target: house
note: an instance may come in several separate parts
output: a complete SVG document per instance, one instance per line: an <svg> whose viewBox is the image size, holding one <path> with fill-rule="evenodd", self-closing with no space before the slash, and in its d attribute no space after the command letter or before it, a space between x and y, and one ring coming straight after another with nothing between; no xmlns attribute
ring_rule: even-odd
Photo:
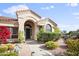
<svg viewBox="0 0 79 59"><path fill-rule="evenodd" d="M0 26L7 26L10 30L12 32L10 38L11 40L16 39L18 39L19 34L17 33L21 31L22 33L23 31L23 35L22 35L24 38L24 40L31 39L37 40L37 33L39 32L40 28L44 28L44 31L50 32L54 32L55 29L53 28L58 26L57 25L57 24L49 18L43 18L31 10L26 10L24 9L16 11L16 18L17 16L16 20L15 18L6 17L4 16L0 16Z"/></svg>

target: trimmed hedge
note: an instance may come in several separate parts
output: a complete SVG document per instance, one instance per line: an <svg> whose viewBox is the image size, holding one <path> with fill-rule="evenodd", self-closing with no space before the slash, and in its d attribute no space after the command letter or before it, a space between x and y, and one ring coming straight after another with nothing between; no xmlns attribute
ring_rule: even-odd
<svg viewBox="0 0 79 59"><path fill-rule="evenodd" d="M59 34L61 33L57 33L51 32L52 33L48 32L42 32L37 35L37 40L43 42L51 41L51 40L55 41L59 39L61 35Z"/></svg>

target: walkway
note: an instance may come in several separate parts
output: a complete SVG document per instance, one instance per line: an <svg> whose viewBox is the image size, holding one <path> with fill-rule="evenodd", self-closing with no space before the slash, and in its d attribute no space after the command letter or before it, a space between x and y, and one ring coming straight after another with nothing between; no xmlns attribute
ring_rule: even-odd
<svg viewBox="0 0 79 59"><path fill-rule="evenodd" d="M19 45L21 48L19 54L19 56L32 56L30 55L35 56L56 56L54 55L58 56L65 55L63 54L66 50L66 46L65 48L66 45L63 40L64 39L59 39L57 42L59 46L59 47L53 50L47 50L44 46L44 44L41 44L34 40L27 40L26 43L19 44Z"/></svg>
<svg viewBox="0 0 79 59"><path fill-rule="evenodd" d="M23 44L18 44L21 48L19 54L19 56L31 56L31 51L29 49L28 45L25 43L21 43Z"/></svg>
<svg viewBox="0 0 79 59"><path fill-rule="evenodd" d="M32 56L53 56L50 52L41 48L39 48L45 44L41 44L34 40L27 40L26 42L28 45L32 53Z"/></svg>

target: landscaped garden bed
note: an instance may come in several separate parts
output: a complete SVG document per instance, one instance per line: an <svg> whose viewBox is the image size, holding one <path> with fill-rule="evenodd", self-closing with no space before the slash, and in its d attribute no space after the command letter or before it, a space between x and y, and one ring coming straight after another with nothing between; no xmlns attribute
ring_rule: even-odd
<svg viewBox="0 0 79 59"><path fill-rule="evenodd" d="M0 56L17 56L18 54L15 49L15 45L13 44L1 44L0 47Z"/></svg>
<svg viewBox="0 0 79 59"><path fill-rule="evenodd" d="M9 29L7 28L9 27L4 26L0 26L0 56L17 56L18 54L18 52L16 50L16 46L13 44L9 44L7 43L8 41L9 36L10 38L11 33Z"/></svg>

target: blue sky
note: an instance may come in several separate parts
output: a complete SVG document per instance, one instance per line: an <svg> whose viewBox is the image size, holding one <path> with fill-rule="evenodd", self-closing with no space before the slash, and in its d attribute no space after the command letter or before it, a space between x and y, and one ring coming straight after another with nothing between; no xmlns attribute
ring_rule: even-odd
<svg viewBox="0 0 79 59"><path fill-rule="evenodd" d="M35 12L42 17L47 17L51 18L54 22L58 24L58 26L61 30L65 30L70 31L79 29L79 4L75 3L74 4L72 3L49 3L51 4L47 3L21 3L23 4L19 3L16 4L14 3L15 4L9 3L10 4L6 3L7 4L2 3L1 5L0 3L0 16L5 16L12 17L16 18L16 13L15 12L17 9L24 8L33 10Z"/></svg>

